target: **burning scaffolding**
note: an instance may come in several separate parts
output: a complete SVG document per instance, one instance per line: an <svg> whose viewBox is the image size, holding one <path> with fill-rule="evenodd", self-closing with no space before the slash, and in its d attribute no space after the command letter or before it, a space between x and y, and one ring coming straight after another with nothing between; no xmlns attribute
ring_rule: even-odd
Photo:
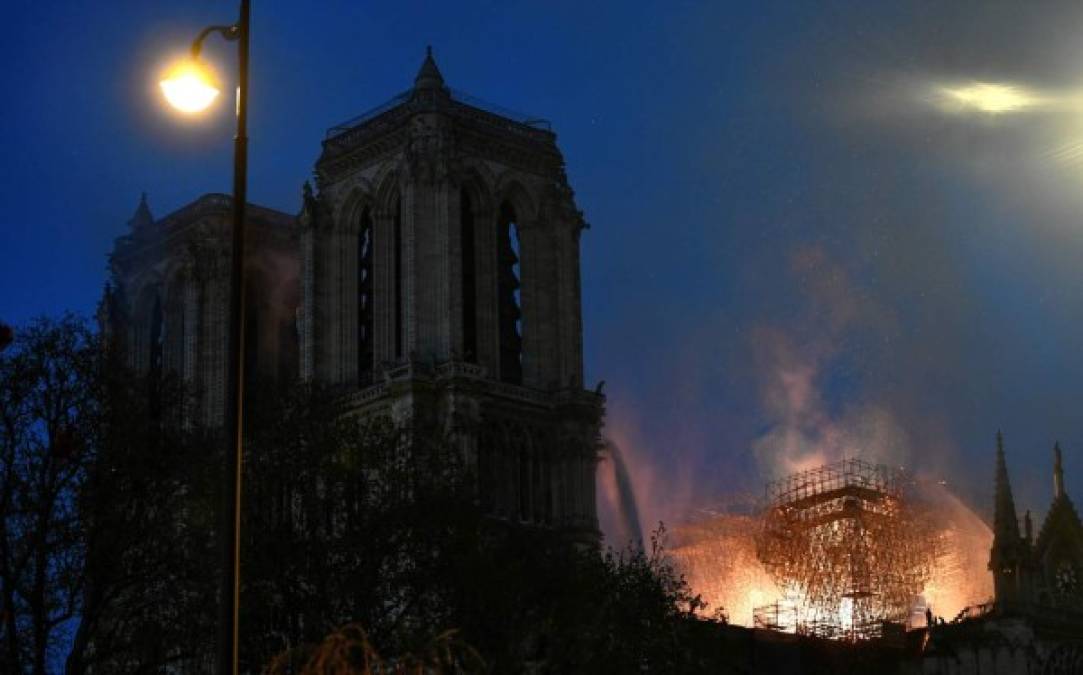
<svg viewBox="0 0 1083 675"><path fill-rule="evenodd" d="M782 593L781 601L755 610L756 625L817 635L855 640L876 636L885 622L905 622L914 601L929 580L937 560L938 538L932 518L922 516L908 494L909 478L904 471L851 459L796 473L766 486L766 510L756 544L757 556Z"/></svg>

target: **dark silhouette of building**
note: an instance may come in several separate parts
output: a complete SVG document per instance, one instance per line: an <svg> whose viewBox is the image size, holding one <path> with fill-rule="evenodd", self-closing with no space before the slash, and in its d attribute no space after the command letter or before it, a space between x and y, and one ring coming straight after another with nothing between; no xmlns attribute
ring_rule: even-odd
<svg viewBox="0 0 1083 675"><path fill-rule="evenodd" d="M306 183L299 217L256 206L249 207L246 347L249 372L262 379L299 380L338 389L355 415L388 417L401 425L436 429L454 439L478 477L479 498L489 513L511 522L558 529L586 543L599 541L595 504L595 470L604 397L583 387L579 238L586 225L566 178L563 159L547 122L516 115L448 88L429 50L411 88L380 107L329 130L316 163L316 188ZM229 198L207 194L165 218L155 221L144 198L110 258L112 277L99 311L105 331L123 348L132 367L148 373L177 373L196 395L189 422L212 426L222 423L228 302Z"/></svg>
<svg viewBox="0 0 1083 675"><path fill-rule="evenodd" d="M1024 517L1024 531L1021 535L1007 471L1002 440L998 435L994 529L994 539L989 566L994 578L996 593L995 603L1005 613L1030 613L1060 609L1083 612L1083 524L1064 486L1063 455L1058 443L1053 448L1053 499L1043 523L1035 538L1029 510Z"/></svg>
<svg viewBox="0 0 1083 675"><path fill-rule="evenodd" d="M994 581L995 596L991 603L965 610L951 621L928 630L922 649L924 673L1083 673L1083 588L1078 581L1083 570L1083 525L1064 488L1062 452L1058 444L1054 448L1053 477L1053 501L1036 538L1028 510L1025 515L1022 533L1010 485L1002 437L997 435L993 524L994 537L988 566Z"/></svg>

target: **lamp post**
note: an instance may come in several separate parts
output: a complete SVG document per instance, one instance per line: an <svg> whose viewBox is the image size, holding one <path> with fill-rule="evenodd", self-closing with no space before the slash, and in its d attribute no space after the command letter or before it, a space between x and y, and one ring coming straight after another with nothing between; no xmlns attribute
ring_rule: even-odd
<svg viewBox="0 0 1083 675"><path fill-rule="evenodd" d="M226 491L229 517L223 529L222 543L225 568L222 576L218 671L219 675L236 675L238 660L238 623L242 455L242 424L244 389L244 246L247 175L247 113L248 91L250 0L241 0L239 20L234 25L206 27L192 43L190 61L173 70L160 84L168 101L183 112L192 113L205 109L216 98L218 91L212 72L199 61L203 40L213 32L220 33L226 40L238 42L238 76L232 205L232 239L227 387L224 426L227 441L226 456Z"/></svg>

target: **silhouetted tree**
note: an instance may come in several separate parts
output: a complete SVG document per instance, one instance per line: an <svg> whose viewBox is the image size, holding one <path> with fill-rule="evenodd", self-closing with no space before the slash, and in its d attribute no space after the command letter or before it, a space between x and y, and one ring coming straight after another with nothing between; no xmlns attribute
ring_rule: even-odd
<svg viewBox="0 0 1083 675"><path fill-rule="evenodd" d="M648 551L602 552L567 541L557 530L527 528L485 515L478 509L475 485L459 437L428 419L398 420L353 414L337 391L264 383L251 387L247 410L242 564L241 631L243 663L254 672L278 655L279 672L324 658L350 635L360 635L392 664L421 663L435 654L455 668L499 672L695 672L703 669L689 638L699 600L666 562L660 529ZM0 360L0 671L41 674L62 661L68 673L208 672L215 634L223 441L217 433L201 432L188 423L185 390L167 372L137 377L82 321L70 316L30 324ZM469 645L451 655L447 646Z"/></svg>
<svg viewBox="0 0 1083 675"><path fill-rule="evenodd" d="M646 668L659 672L694 671L696 655L690 648L688 627L703 604L666 560L661 527L651 541L651 549L605 553L575 544L555 530L522 527L484 515L477 507L473 480L457 437L418 419L396 425L386 418L360 418L339 407L333 393L300 389L275 402L257 403L249 419L242 615L246 660L253 668L281 652L317 643L343 625L363 626L367 642L386 655L426 654L433 637L450 630L478 652L495 672L515 672L531 667L557 672L629 672Z"/></svg>
<svg viewBox="0 0 1083 675"><path fill-rule="evenodd" d="M242 620L247 661L264 664L270 656L295 645L317 642L343 624L355 622L363 625L375 643L390 649L407 648L426 638L446 620L447 610L436 591L448 581L449 554L477 545L480 522L461 452L454 439L417 422L396 425L386 418L366 419L344 413L333 393L298 388L273 401L253 403L248 425L243 561Z"/></svg>
<svg viewBox="0 0 1083 675"><path fill-rule="evenodd" d="M104 352L105 369L98 379L101 408L85 477L80 487L78 503L84 550L82 562L82 592L79 615L66 664L66 673L105 672L159 672L171 663L189 665L212 650L214 633L217 563L214 534L216 525L216 496L223 444L213 436L191 430L184 423L185 391L168 375L153 384L153 398L145 378L131 375L114 356ZM157 415L160 408L170 414Z"/></svg>
<svg viewBox="0 0 1083 675"><path fill-rule="evenodd" d="M98 412L94 386L97 348L92 333L74 316L66 316L57 321L40 320L19 331L18 339L0 355L0 642L4 643L0 663L4 672L45 674L58 641L58 631L79 612L82 555L84 550L77 505L79 489L86 475L88 458L86 438L91 437Z"/></svg>
<svg viewBox="0 0 1083 675"><path fill-rule="evenodd" d="M212 630L215 569L207 563L214 513L208 475L215 475L207 440L184 431L181 425L152 414L145 378L133 376L82 319L69 315L56 320L40 319L19 330L16 342L0 356L0 645L0 672L44 674L64 662L67 672L158 672L165 664L189 658L207 645L206 633ZM182 411L183 391L167 377L155 389L169 400L172 411Z"/></svg>

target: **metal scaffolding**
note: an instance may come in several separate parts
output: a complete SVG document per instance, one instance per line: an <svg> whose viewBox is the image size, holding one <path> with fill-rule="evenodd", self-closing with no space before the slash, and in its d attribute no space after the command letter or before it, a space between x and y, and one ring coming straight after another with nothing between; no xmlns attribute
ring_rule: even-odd
<svg viewBox="0 0 1083 675"><path fill-rule="evenodd" d="M795 632L852 640L867 639L878 635L884 622L906 622L911 605L929 578L937 556L937 540L931 518L921 517L907 499L908 475L902 470L851 459L797 473L767 485L765 495L767 505L757 543L757 556L792 606L792 628ZM756 610L763 627L781 625L778 606Z"/></svg>

